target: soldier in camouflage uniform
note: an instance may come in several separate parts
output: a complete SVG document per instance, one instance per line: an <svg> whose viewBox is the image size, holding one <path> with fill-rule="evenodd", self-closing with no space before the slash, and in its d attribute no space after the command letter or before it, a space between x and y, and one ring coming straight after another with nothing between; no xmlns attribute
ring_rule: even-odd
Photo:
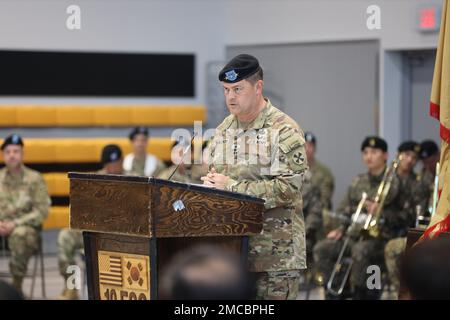
<svg viewBox="0 0 450 320"><path fill-rule="evenodd" d="M198 165L191 163L194 156L194 149L192 144L190 148L191 159L187 154L183 156L183 154L187 146L183 143L175 142L172 149L172 159L173 165L168 168L163 170L157 177L161 179L168 179L174 173L170 180L186 183L201 183L200 177L200 173L193 168L200 168L201 166L199 163ZM178 164L180 164L177 169L176 169Z"/></svg>
<svg viewBox="0 0 450 320"><path fill-rule="evenodd" d="M424 183L428 186L433 185L435 176L436 166L437 162L439 162L440 156L440 152L438 146L434 141L430 140L426 140L421 143L420 148L420 155L419 155L423 165L422 173L421 173Z"/></svg>
<svg viewBox="0 0 450 320"><path fill-rule="evenodd" d="M45 183L40 173L30 169L23 165L23 141L20 136L14 134L6 138L1 147L3 153L3 157L6 167L0 170L0 236L6 237L11 251L10 270L13 277L13 285L21 292L23 279L26 273L29 258L38 250L41 236L41 226L48 214L48 210L51 203Z"/></svg>
<svg viewBox="0 0 450 320"><path fill-rule="evenodd" d="M323 217L322 213L323 209L323 205L320 198L320 191L317 186L312 183L311 178L311 172L307 171L305 174L302 191L303 207L303 211L305 220L306 238L306 248L308 269L312 268L312 264L313 260L312 256L313 248L317 241L323 239Z"/></svg>
<svg viewBox="0 0 450 320"><path fill-rule="evenodd" d="M72 265L76 265L76 252L79 250L83 250L83 239L81 231L64 228L59 233L57 242L58 246L58 261L60 273L64 279L64 288L62 294L57 298L61 299L78 300L78 294L76 289L69 289L67 286L67 279L71 275L67 273L67 268ZM123 161L122 152L119 146L111 144L104 147L102 151L101 161L103 168L96 173L100 174L123 174Z"/></svg>
<svg viewBox="0 0 450 320"><path fill-rule="evenodd" d="M305 225L302 210L303 205L301 192L304 173L307 169L304 135L297 123L271 104L269 100L263 97L263 72L256 58L245 54L233 58L220 72L219 79L222 83L227 106L231 114L217 128L210 147L210 172L202 179L207 186L252 195L265 200L265 208L262 234L250 237L248 259L250 271L258 273L257 292L257 299L296 299L299 290L300 270L306 268Z"/></svg>
<svg viewBox="0 0 450 320"><path fill-rule="evenodd" d="M202 183L201 178L207 174L209 170L209 152L210 154L209 147L210 142L211 141L207 140L203 142L201 148L202 148L201 153L197 156L200 158L199 161L195 161L192 165L191 172L192 182L195 183Z"/></svg>
<svg viewBox="0 0 450 320"><path fill-rule="evenodd" d="M135 127L129 135L129 138L133 148L133 153L126 155L123 161L123 169L126 175L149 176L158 176L166 167L164 163L155 156L147 153L148 139L149 133L147 128L143 127Z"/></svg>
<svg viewBox="0 0 450 320"><path fill-rule="evenodd" d="M365 212L374 214L379 204L373 201L386 169L387 151L387 144L383 139L376 137L367 137L363 142L361 149L364 163L369 169L367 173L361 174L354 179L337 211L340 214L347 217L339 228L330 232L325 239L319 242L314 248L314 259L320 272L323 276L323 280L326 285L342 246L342 235L350 224L350 216L355 212L364 191L369 195L365 203ZM358 241L360 233L356 232L346 255L351 255L353 262L350 277L350 288L355 299L377 299L381 294L380 290L374 289L370 290L367 286L367 267L373 265L384 266L384 248L387 241L393 238L405 235L411 221L409 212L404 209L404 197L401 192L399 178L394 176L382 210L379 226L381 235L377 238L368 237Z"/></svg>
<svg viewBox="0 0 450 320"><path fill-rule="evenodd" d="M308 161L309 170L311 173L311 180L313 184L319 189L321 202L324 209L331 210L332 206L332 199L334 188L334 177L332 174L330 169L322 163L316 159L315 155L317 146L317 140L315 136L312 132L305 132L306 150L307 157Z"/></svg>
<svg viewBox="0 0 450 320"><path fill-rule="evenodd" d="M430 181L422 181L422 175L415 174L414 170L421 148L419 144L413 141L408 141L403 143L399 146L398 151L402 158L397 171L400 181L402 190L405 197L404 202L405 210L409 210L410 218L412 223L409 227L415 227L415 223L417 211L428 210L428 204L431 198ZM400 257L406 247L406 237L401 237L390 240L386 245L385 250L385 262L390 280L396 292L398 292L400 284L398 270Z"/></svg>

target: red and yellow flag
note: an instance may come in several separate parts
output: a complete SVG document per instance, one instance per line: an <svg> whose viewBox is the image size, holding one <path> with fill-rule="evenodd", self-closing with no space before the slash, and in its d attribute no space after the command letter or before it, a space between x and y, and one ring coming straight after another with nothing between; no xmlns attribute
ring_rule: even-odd
<svg viewBox="0 0 450 320"><path fill-rule="evenodd" d="M450 143L450 9L448 0L444 0L439 38L439 42L437 52L432 86L430 108L430 115L440 121L441 152L440 159L439 190L438 191L439 199L435 215L433 216L428 229L424 232L423 239L433 239L441 233L450 231L450 151L449 147Z"/></svg>

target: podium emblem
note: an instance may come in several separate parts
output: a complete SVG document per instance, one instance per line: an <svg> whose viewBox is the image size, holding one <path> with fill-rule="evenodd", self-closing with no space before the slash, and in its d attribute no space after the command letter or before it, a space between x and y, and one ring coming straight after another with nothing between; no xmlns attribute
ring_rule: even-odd
<svg viewBox="0 0 450 320"><path fill-rule="evenodd" d="M150 298L149 281L150 268L148 256L105 251L98 251L99 280L100 294L102 300L147 300Z"/></svg>

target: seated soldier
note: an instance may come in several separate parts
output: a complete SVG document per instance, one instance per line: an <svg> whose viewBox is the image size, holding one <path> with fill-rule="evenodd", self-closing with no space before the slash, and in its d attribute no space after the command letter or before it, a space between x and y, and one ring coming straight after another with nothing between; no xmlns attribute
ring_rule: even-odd
<svg viewBox="0 0 450 320"><path fill-rule="evenodd" d="M123 169L126 175L151 176L158 176L166 167L162 161L155 156L151 154L147 153L148 141L148 135L149 137L148 129L143 127L137 127L132 130L129 136L132 146L133 152L125 156L123 163Z"/></svg>
<svg viewBox="0 0 450 320"><path fill-rule="evenodd" d="M167 179L172 178L169 180L176 181L186 183L201 183L200 176L193 170L194 166L193 162L194 156L194 149L192 144L189 150L184 154L188 145L180 140L174 142L172 149L171 155L171 159L173 164L168 168L164 170L159 174L157 178L163 179ZM172 177L171 178L172 173L174 173Z"/></svg>
<svg viewBox="0 0 450 320"><path fill-rule="evenodd" d="M323 214L322 216L323 204L320 195L320 189L311 182L311 172L307 171L305 174L302 188L303 210L305 221L306 242L307 262L307 267L308 275L312 275L309 271L313 270L313 256L312 258L313 248L318 241L322 239L323 229Z"/></svg>
<svg viewBox="0 0 450 320"><path fill-rule="evenodd" d="M201 177L206 175L208 173L209 167L209 145L210 141L206 140L207 141L203 141L201 148L201 152L197 153L193 151L192 156L193 154L193 162L191 166L191 170L192 182L195 183L202 183L201 178Z"/></svg>
<svg viewBox="0 0 450 320"><path fill-rule="evenodd" d="M404 210L410 211L410 227L415 227L416 214L417 208L422 207L424 202L427 202L429 195L429 187L425 187L420 175L418 175L413 171L416 164L420 150L420 145L413 141L406 141L399 146L398 151L401 156L401 160L397 170L397 176L399 177L402 190L405 197L404 202ZM394 292L398 292L399 287L398 272L398 261L401 254L404 250L406 245L406 237L400 237L391 240L386 244L385 251L385 261L388 272L388 274L391 284L394 288Z"/></svg>
<svg viewBox="0 0 450 320"><path fill-rule="evenodd" d="M77 230L72 230L68 228L65 228L60 231L58 238L58 261L60 273L64 279L64 288L62 293L59 297L59 299L65 299L74 300L78 299L78 293L76 289L69 289L67 285L67 281L70 274L67 273L67 268L72 265L76 265L75 256L77 250L83 250L83 242L82 233ZM123 168L122 170L123 163L122 152L119 146L112 144L103 147L101 158L101 162L104 167L96 173L102 174L123 174Z"/></svg>
<svg viewBox="0 0 450 320"><path fill-rule="evenodd" d="M375 214L378 208L379 203L374 200L387 167L386 162L388 157L386 140L377 137L367 137L363 142L361 148L363 161L369 171L359 175L354 179L337 211L340 214L345 215L349 218L338 228L328 233L327 238L317 243L313 250L314 259L318 270L322 275L325 287L327 283L337 259L343 245L342 237L350 224L350 216L354 213L362 198L362 194L366 193L368 197L364 203L365 213L370 214ZM393 175L389 191L385 199L384 205L381 209L381 215L378 227L380 235L376 238L369 235L362 237L360 231L351 234L348 250L344 256L350 256L353 261L348 286L355 299L376 299L380 297L382 291L377 288L368 288L367 284L368 272L368 266L375 265L384 268L384 248L387 241L393 238L405 235L410 223L408 212L403 211L403 197L399 185L398 177Z"/></svg>
<svg viewBox="0 0 450 320"><path fill-rule="evenodd" d="M322 202L322 206L324 210L331 210L332 197L334 189L334 177L330 169L321 162L316 158L317 140L316 136L311 132L305 132L305 141L306 153L308 162L309 170L311 174L311 180L312 184L318 188L320 192L320 201Z"/></svg>
<svg viewBox="0 0 450 320"><path fill-rule="evenodd" d="M5 139L1 147L5 168L0 170L0 236L6 237L11 252L10 269L13 279L13 286L21 293L23 279L26 273L29 259L39 248L41 233L41 225L48 214L48 210L51 202L46 185L41 174L24 166L23 161L24 150L23 149L24 143L20 136L13 134Z"/></svg>

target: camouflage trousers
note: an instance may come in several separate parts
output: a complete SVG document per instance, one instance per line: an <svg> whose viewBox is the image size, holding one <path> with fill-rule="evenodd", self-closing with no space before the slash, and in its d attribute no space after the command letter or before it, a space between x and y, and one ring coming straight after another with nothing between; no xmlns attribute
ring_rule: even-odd
<svg viewBox="0 0 450 320"><path fill-rule="evenodd" d="M21 282L27 271L28 262L31 256L36 253L39 247L40 239L41 235L39 230L35 228L28 226L17 226L11 233L8 237L8 241L9 247L11 253L10 266L10 270L11 274Z"/></svg>
<svg viewBox="0 0 450 320"><path fill-rule="evenodd" d="M384 252L385 258L385 262L391 284L395 287L396 291L398 291L400 287L399 274L399 262L400 258L406 247L406 237L402 237L400 238L396 238L391 240L386 244Z"/></svg>
<svg viewBox="0 0 450 320"><path fill-rule="evenodd" d="M57 242L58 246L58 262L60 273L65 279L67 276L67 267L76 264L76 255L77 251L83 249L83 241L82 232L65 228L60 231Z"/></svg>
<svg viewBox="0 0 450 320"><path fill-rule="evenodd" d="M367 280L369 276L367 272L369 266L376 265L383 269L384 267L384 251L385 241L374 239L369 239L361 241L351 241L344 255L353 259L353 263L350 274L349 282L350 288L353 292L356 299L377 299L381 293L380 290L373 289L369 289L367 285ZM331 275L333 269L343 245L343 240L336 241L329 239L324 239L317 243L313 250L313 255L317 272L322 275L324 284L326 285Z"/></svg>
<svg viewBox="0 0 450 320"><path fill-rule="evenodd" d="M300 284L300 271L286 271L284 272L266 272L260 273L258 278L256 282L256 300L295 300L298 296Z"/></svg>

